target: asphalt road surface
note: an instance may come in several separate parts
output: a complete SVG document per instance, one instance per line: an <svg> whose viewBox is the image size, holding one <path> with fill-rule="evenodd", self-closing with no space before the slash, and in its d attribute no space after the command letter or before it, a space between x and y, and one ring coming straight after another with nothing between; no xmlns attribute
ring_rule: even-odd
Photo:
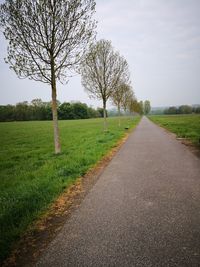
<svg viewBox="0 0 200 267"><path fill-rule="evenodd" d="M138 126L103 172L95 185L83 201L80 207L70 217L61 231L42 256L37 263L36 267L87 266L143 266L147 267L164 266L196 267L200 265L200 160L173 136L151 122L147 118L143 118Z"/></svg>

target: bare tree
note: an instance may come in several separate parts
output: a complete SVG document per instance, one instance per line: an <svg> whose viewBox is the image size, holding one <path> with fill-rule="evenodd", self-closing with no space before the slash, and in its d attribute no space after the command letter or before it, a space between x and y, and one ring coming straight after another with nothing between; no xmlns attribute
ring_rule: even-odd
<svg viewBox="0 0 200 267"><path fill-rule="evenodd" d="M118 52L115 52L112 46L110 41L105 40L101 40L96 43L90 46L89 52L86 55L81 65L81 69L82 83L84 87L89 94L90 97L96 98L102 100L103 104L104 116L104 131L107 131L106 112L106 105L107 101L111 96L114 90L118 85L121 80L126 81L129 77L127 61L121 56L120 56Z"/></svg>
<svg viewBox="0 0 200 267"><path fill-rule="evenodd" d="M127 98L129 90L130 90L130 85L126 83L122 82L120 82L120 83L114 90L112 94L112 98L113 104L117 107L119 120L118 124L120 128L121 122L121 109L125 104L127 107L128 103L128 100L131 100Z"/></svg>
<svg viewBox="0 0 200 267"><path fill-rule="evenodd" d="M148 115L150 113L151 109L150 101L149 100L145 100L143 106L144 104L144 111L145 115Z"/></svg>
<svg viewBox="0 0 200 267"><path fill-rule="evenodd" d="M132 98L134 99L131 99L130 103L129 108L130 113L140 113L140 106L136 98Z"/></svg>
<svg viewBox="0 0 200 267"><path fill-rule="evenodd" d="M139 103L140 110L139 114L142 115L144 114L144 105L142 99Z"/></svg>
<svg viewBox="0 0 200 267"><path fill-rule="evenodd" d="M60 145L58 124L56 99L57 97L56 82L59 81L63 83L66 82L70 71L75 69L80 61L85 51L86 47L91 40L96 26L96 21L92 20L92 16L95 11L95 0L7 0L0 7L0 24L4 31L5 38L9 41L8 50L8 55L6 61L19 77L32 79L36 81L40 81L51 85L52 95L52 108L54 128L54 133L55 153L60 153L61 150Z"/></svg>
<svg viewBox="0 0 200 267"><path fill-rule="evenodd" d="M131 101L133 100L131 99L135 99L134 93L132 89L131 85L127 84L124 84L124 91L122 99L122 106L125 112L128 110L126 109L129 109Z"/></svg>

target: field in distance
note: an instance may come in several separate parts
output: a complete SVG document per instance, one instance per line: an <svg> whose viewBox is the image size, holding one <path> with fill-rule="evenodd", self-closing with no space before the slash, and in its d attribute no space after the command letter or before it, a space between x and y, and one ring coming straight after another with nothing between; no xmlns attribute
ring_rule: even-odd
<svg viewBox="0 0 200 267"><path fill-rule="evenodd" d="M174 133L180 138L185 138L189 140L196 146L200 149L200 115L194 115L161 115L149 116L149 117L152 121L165 128Z"/></svg>
<svg viewBox="0 0 200 267"><path fill-rule="evenodd" d="M133 128L139 122L140 117L131 118L125 117L121 119L121 127L119 128L117 118L108 118L109 132L103 133L103 119L98 119L63 121L59 121L62 148L62 152L59 156L54 155L53 136L52 121L23 122L0 123L1 140L0 165L1 180L0 187L0 263L9 253L11 246L27 228L49 205L52 201L56 199L61 192L78 178L83 175L114 146L118 140L124 136L126 126Z"/></svg>

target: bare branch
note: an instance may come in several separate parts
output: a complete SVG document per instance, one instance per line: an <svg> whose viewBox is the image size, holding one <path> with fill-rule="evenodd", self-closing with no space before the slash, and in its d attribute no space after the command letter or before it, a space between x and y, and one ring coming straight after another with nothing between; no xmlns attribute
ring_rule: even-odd
<svg viewBox="0 0 200 267"><path fill-rule="evenodd" d="M33 0L29 1L23 0L7 0L0 6L0 24L4 31L5 37L9 42L8 56L6 60L19 77L27 77L45 82L51 83L51 59L54 58L55 64L55 75L59 81L67 80L68 76L68 71L75 70L83 56L89 43L93 40L96 21L92 20L92 16L94 12L95 4L94 0L73 0L69 1L63 0Z"/></svg>
<svg viewBox="0 0 200 267"><path fill-rule="evenodd" d="M91 45L89 51L84 58L81 65L81 69L82 83L85 89L91 97L94 97L102 100L103 104L104 114L105 121L106 119L106 104L108 99L114 94L115 90L119 85L122 81L127 83L129 80L129 76L128 65L125 59L120 56L118 52L115 52L110 42L106 40L100 40L95 44Z"/></svg>

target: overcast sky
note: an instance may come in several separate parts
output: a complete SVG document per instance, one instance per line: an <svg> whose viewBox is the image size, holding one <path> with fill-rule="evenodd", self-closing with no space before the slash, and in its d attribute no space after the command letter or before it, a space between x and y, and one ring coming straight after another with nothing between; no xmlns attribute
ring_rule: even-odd
<svg viewBox="0 0 200 267"><path fill-rule="evenodd" d="M165 106L187 104L200 104L200 0L101 0L96 0L96 19L98 20L97 39L105 38L111 41L115 49L119 51L127 60L130 68L132 85L136 96L138 100L150 99L152 106ZM0 34L0 104L14 104L21 101L30 101L36 98L40 98L44 101L50 101L51 97L51 92L50 87L42 83L28 80L21 80L10 70L8 65L4 63L3 59L6 55L6 43L1 32ZM74 100L78 100L94 106L100 106L101 103L90 99L82 87L79 75L69 79L69 84L63 86L58 83L58 98L61 102Z"/></svg>

